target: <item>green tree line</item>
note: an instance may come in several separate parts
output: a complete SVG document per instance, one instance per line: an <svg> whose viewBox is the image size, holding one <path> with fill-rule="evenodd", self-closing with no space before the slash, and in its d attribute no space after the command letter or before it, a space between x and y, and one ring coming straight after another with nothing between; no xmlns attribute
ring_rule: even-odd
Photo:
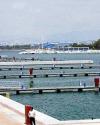
<svg viewBox="0 0 100 125"><path fill-rule="evenodd" d="M89 44L81 43L80 44L76 43L71 44L72 47L90 47L88 48L93 49L100 50L100 39L99 39L95 41L93 41L93 42Z"/></svg>

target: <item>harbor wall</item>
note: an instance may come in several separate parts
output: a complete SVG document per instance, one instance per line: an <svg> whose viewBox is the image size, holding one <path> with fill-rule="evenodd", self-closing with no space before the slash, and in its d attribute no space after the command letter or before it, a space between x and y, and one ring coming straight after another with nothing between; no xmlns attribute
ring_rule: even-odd
<svg viewBox="0 0 100 125"><path fill-rule="evenodd" d="M21 104L6 97L0 95L0 104L3 105L3 106L8 108L21 115L24 117L25 117L25 105ZM59 123L59 120L56 119L52 117L40 112L36 110L35 109L36 117L36 122L39 124L43 125L52 124L50 125L55 124Z"/></svg>
<svg viewBox="0 0 100 125"><path fill-rule="evenodd" d="M36 124L39 125L100 125L100 119L96 119L90 118L92 119L78 120L74 120L60 121L52 117L42 113L35 110L36 114ZM10 99L0 95L0 104L7 108L11 109L11 110L21 114L21 116L22 114L24 118L25 116L25 105L23 105Z"/></svg>

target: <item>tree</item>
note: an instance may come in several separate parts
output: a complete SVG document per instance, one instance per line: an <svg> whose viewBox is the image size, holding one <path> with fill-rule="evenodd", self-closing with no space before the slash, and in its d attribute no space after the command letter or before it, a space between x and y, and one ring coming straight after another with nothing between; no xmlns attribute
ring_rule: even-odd
<svg viewBox="0 0 100 125"><path fill-rule="evenodd" d="M100 49L100 39L99 39L93 43L93 48L96 49Z"/></svg>
<svg viewBox="0 0 100 125"><path fill-rule="evenodd" d="M72 47L78 47L78 44L76 43L71 44Z"/></svg>

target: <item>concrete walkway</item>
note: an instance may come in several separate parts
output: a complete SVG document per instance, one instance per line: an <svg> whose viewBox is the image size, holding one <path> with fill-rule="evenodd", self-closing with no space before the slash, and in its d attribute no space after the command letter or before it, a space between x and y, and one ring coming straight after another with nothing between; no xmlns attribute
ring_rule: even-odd
<svg viewBox="0 0 100 125"><path fill-rule="evenodd" d="M25 105L19 103L10 99L0 95L0 125L25 125ZM59 120L56 119L47 115L36 110L34 110L36 114L36 118L35 116L36 121L36 125L47 125L48 123L52 125L55 124L59 123Z"/></svg>
<svg viewBox="0 0 100 125"><path fill-rule="evenodd" d="M12 100L2 96L0 96L0 125L25 125L25 106ZM94 119L78 120L74 120L60 121L54 118L42 113L35 110L36 114L36 125L100 125L100 119Z"/></svg>
<svg viewBox="0 0 100 125"><path fill-rule="evenodd" d="M1 104L0 105L0 125L25 125L24 122L25 124L25 120L24 116L23 116L20 114L16 112L15 112L12 110L6 107Z"/></svg>
<svg viewBox="0 0 100 125"><path fill-rule="evenodd" d="M19 114L19 113L12 110L6 107L1 104L0 105L0 125L25 125L25 120L24 115ZM49 122L45 124L41 123L38 122L37 125L100 125L100 119L96 119L92 120L88 119L89 120L73 120L69 121L71 120L67 121L60 121L56 123L58 124L52 123L52 124Z"/></svg>

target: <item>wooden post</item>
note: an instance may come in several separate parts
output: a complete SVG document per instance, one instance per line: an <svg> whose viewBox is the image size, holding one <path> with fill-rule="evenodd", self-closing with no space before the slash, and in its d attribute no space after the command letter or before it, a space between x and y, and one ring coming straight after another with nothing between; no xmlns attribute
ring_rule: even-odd
<svg viewBox="0 0 100 125"><path fill-rule="evenodd" d="M83 91L82 88L78 88L78 92L82 92Z"/></svg>
<svg viewBox="0 0 100 125"><path fill-rule="evenodd" d="M16 89L16 95L19 95L20 94L18 89L17 91Z"/></svg>

